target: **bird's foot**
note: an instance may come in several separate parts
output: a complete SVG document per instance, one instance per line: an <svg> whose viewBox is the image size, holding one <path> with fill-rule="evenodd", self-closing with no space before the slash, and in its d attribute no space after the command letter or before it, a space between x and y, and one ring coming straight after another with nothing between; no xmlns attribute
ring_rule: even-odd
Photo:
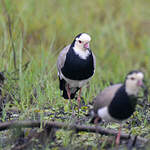
<svg viewBox="0 0 150 150"><path fill-rule="evenodd" d="M120 143L121 130L121 127L120 127L117 135L116 141L116 145L117 147Z"/></svg>

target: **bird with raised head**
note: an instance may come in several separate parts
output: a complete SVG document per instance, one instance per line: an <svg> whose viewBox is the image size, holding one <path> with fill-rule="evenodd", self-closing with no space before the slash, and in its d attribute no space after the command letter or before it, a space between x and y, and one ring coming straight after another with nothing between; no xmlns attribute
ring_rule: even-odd
<svg viewBox="0 0 150 150"><path fill-rule="evenodd" d="M118 145L120 142L121 122L127 119L132 115L135 110L136 105L137 101L137 98L140 87L144 87L143 81L144 77L144 74L140 71L132 71L128 73L125 80L123 84L115 84L111 86L107 87L101 92L93 99L94 103L93 110L93 117L91 121L91 123L97 123L102 120L113 122L116 122L120 124L120 128L116 139L116 144Z"/></svg>
<svg viewBox="0 0 150 150"><path fill-rule="evenodd" d="M93 53L90 48L90 44L91 38L87 33L81 33L77 35L71 44L65 47L60 53L58 57L57 64L58 73L59 79L59 87L62 92L63 90L63 97L66 99L73 99L75 96L77 91L79 90L79 93L77 98L78 102L78 107L80 107L81 93L82 88L85 84L86 85L93 75L95 71L96 61L95 57Z"/></svg>

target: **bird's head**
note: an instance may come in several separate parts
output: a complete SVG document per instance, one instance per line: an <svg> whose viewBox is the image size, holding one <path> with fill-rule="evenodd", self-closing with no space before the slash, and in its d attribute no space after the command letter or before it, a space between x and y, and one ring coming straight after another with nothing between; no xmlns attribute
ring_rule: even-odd
<svg viewBox="0 0 150 150"><path fill-rule="evenodd" d="M75 37L74 42L74 48L79 50L83 50L84 51L90 48L90 44L91 38L87 33L81 33Z"/></svg>
<svg viewBox="0 0 150 150"><path fill-rule="evenodd" d="M140 71L132 71L128 73L125 80L125 89L128 95L132 95L137 96L137 95L139 91L140 87L144 87L143 81L144 77L144 74Z"/></svg>

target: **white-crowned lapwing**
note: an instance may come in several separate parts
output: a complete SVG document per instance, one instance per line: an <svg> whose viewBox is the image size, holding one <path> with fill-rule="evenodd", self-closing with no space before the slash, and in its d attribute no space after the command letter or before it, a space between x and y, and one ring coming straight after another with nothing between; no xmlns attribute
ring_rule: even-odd
<svg viewBox="0 0 150 150"><path fill-rule="evenodd" d="M116 122L120 123L120 127L116 140L116 142L117 146L120 142L120 138L121 124L122 121L127 119L132 115L135 110L136 105L137 101L137 98L140 87L144 87L143 82L144 75L142 72L138 71L132 71L127 74L124 84L117 84L110 86L106 88L101 92L100 92L96 98L94 98L93 118L91 121L96 123L101 120Z"/></svg>
<svg viewBox="0 0 150 150"><path fill-rule="evenodd" d="M80 33L80 34L76 36L72 43L64 48L60 53L58 57L57 63L58 73L60 85L60 90L64 91L63 92L63 97L66 99L72 99L74 98L77 91L79 90L78 99L77 97L78 102L78 106L80 106L80 100L81 90L84 85L90 80L93 75L95 71L96 60L95 57L90 48L90 44L91 38L87 33Z"/></svg>

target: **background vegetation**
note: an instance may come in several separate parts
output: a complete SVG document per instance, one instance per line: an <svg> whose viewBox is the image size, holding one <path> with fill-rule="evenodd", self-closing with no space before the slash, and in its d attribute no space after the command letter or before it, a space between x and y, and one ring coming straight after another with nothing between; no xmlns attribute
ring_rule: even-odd
<svg viewBox="0 0 150 150"><path fill-rule="evenodd" d="M88 33L92 36L91 48L96 56L97 61L96 72L88 88L84 88L82 95L85 103L80 112L81 119L88 110L89 104L99 91L111 83L123 82L126 74L131 70L140 69L145 73L147 84L149 87L150 65L150 17L150 1L132 0L97 0L93 1L89 0L82 1L78 0L73 1L69 0L20 0L0 0L0 71L5 73L5 81L2 90L2 98L5 105L2 105L1 121L13 119L25 120L30 119L53 120L70 121L71 114L68 105L69 102L61 97L58 86L56 63L58 54L62 48L72 42L74 37L79 33L84 32ZM136 119L130 120L130 124L129 131L126 127L124 131L144 136L145 137L150 137L149 114L149 109L144 109L138 105L135 115ZM81 148L81 142L83 147L90 146L97 147L99 142L95 142L95 134L83 134L79 140L74 139L71 144L69 138L71 133L60 131L57 136L60 140L61 146L66 147L70 144ZM104 147L107 142L107 138L102 137L99 147ZM64 115L59 118L59 113L62 109L67 115ZM14 67L14 52L16 56L16 67ZM11 133L1 133L11 136L15 134ZM112 123L109 127L118 128ZM74 105L78 104L74 99ZM1 144L1 147L9 146ZM84 124L89 123L86 120Z"/></svg>

